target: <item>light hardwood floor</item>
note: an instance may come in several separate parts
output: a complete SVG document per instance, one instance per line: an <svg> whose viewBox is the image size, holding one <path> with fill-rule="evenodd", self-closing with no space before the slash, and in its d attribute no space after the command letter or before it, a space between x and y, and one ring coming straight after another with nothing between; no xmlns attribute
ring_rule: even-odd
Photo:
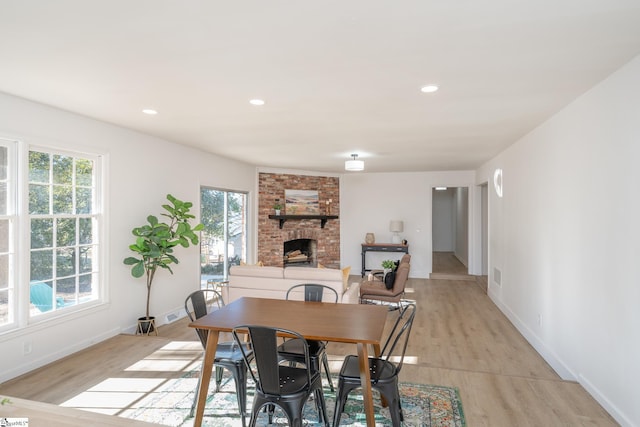
<svg viewBox="0 0 640 427"><path fill-rule="evenodd" d="M401 373L402 381L444 385L459 388L468 427L559 426L613 426L618 425L579 384L561 380L507 320L475 282L460 280L439 280L409 279L407 298L417 300L418 310L407 354L409 358ZM147 337L120 335L48 366L1 385L0 394L56 404L67 401L110 379L119 378L178 378L188 367L198 362L201 352L194 332L184 319L160 328L159 337ZM356 352L351 346L330 343L329 354L332 371L337 372L345 354ZM125 407L121 409L112 408L111 413L117 414L129 410ZM153 392L156 384L141 392ZM359 280L359 276L351 276L352 281Z"/></svg>

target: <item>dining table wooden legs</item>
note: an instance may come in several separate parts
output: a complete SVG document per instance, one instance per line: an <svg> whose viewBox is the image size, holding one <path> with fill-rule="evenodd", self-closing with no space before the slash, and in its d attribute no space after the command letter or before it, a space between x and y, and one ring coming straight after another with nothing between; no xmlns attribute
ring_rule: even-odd
<svg viewBox="0 0 640 427"><path fill-rule="evenodd" d="M194 426L201 426L203 419L205 406L208 393L209 385L213 368L216 352L219 335L219 331L215 330L209 330L208 334L207 343L205 350L203 362L200 375L199 389L197 390L198 396L195 413Z"/></svg>

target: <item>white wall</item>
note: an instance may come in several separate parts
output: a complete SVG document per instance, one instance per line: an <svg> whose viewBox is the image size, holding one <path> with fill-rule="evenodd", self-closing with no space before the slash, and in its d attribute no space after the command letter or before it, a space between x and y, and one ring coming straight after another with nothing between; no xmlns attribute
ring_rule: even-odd
<svg viewBox="0 0 640 427"><path fill-rule="evenodd" d="M489 295L553 367L565 378L578 380L623 426L640 426L640 363L640 199L638 195L640 178L640 56L589 91L480 169L477 182L491 181L494 168L503 168L504 197L499 200L491 185L489 199L490 268ZM501 287L495 283L494 268L501 270Z"/></svg>
<svg viewBox="0 0 640 427"><path fill-rule="evenodd" d="M471 171L455 172L362 173L344 174L341 178L340 220L341 226L341 257L343 266L351 265L353 274L358 274L361 269L361 246L367 232L375 232L376 242L384 243L390 242L392 234L389 230L389 220L394 219L404 220L404 230L400 237L408 240L410 254L412 255L410 276L427 278L432 270L432 237L431 233L432 221L432 188L436 186L463 187L473 187L475 174ZM367 253L367 268L385 259L390 258L387 253Z"/></svg>
<svg viewBox="0 0 640 427"><path fill-rule="evenodd" d="M468 198L469 190L465 187L455 188L455 248L454 252L457 259L460 260L463 265L468 266L469 249L469 203Z"/></svg>
<svg viewBox="0 0 640 427"><path fill-rule="evenodd" d="M432 197L433 212L432 229L433 236L432 250L435 252L454 252L456 232L454 218L455 218L454 203L454 190L448 187L447 190L432 190Z"/></svg>
<svg viewBox="0 0 640 427"><path fill-rule="evenodd" d="M0 335L0 352L3 362L0 367L0 382L116 334L135 325L137 317L144 315L146 289L142 280L130 277L130 268L121 262L131 252L127 249L132 239L131 228L144 224L147 214L159 214L167 192L181 199L193 201L199 214L199 185L255 192L255 167L222 158L101 122L0 93L0 136L35 144L75 150L104 153L108 159L107 217L109 224L106 246L107 256L106 270L109 289L109 302L88 311L61 317L55 321ZM166 314L180 309L187 294L199 286L199 247L192 247L188 249L180 248L176 254L181 262L173 268L175 275L161 270L154 282L151 299L152 314L162 323ZM23 346L26 341L31 341L33 352L23 357ZM255 235L255 224L251 224L250 235ZM255 207L249 216L254 217Z"/></svg>

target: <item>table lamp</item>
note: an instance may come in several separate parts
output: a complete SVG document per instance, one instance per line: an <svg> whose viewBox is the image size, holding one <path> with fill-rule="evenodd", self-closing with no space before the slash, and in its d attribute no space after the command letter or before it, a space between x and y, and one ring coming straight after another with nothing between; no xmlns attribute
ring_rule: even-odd
<svg viewBox="0 0 640 427"><path fill-rule="evenodd" d="M400 244L402 242L398 233L403 231L403 221L397 220L392 220L391 219L389 228L392 233L393 233L392 238L392 243L396 244Z"/></svg>

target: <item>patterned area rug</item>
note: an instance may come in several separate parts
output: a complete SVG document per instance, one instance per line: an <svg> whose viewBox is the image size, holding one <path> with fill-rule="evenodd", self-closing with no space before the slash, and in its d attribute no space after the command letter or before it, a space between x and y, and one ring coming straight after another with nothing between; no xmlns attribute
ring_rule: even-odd
<svg viewBox="0 0 640 427"><path fill-rule="evenodd" d="M458 390L450 387L402 383L400 389L405 426L444 427L467 427ZM193 418L188 417L197 383L198 370L168 384L146 399L139 408L125 415L129 418L165 425L185 427L193 425ZM220 392L212 393L215 386L212 382L206 406L203 425L219 427L232 426L241 426L233 379L225 375ZM341 419L340 426L366 426L361 394L356 390L351 392ZM391 421L388 409L381 407L378 393L374 390L376 426L391 426ZM318 422L318 415L314 402L310 401L304 407L305 426L318 427L324 425ZM335 396L325 383L324 392L330 421L334 412ZM276 408L273 425L288 425L286 416ZM250 379L248 385L247 407L250 411L253 397L253 385ZM258 420L257 425L262 426L268 425L267 417L263 412ZM337 385L337 378L334 378L334 385Z"/></svg>

